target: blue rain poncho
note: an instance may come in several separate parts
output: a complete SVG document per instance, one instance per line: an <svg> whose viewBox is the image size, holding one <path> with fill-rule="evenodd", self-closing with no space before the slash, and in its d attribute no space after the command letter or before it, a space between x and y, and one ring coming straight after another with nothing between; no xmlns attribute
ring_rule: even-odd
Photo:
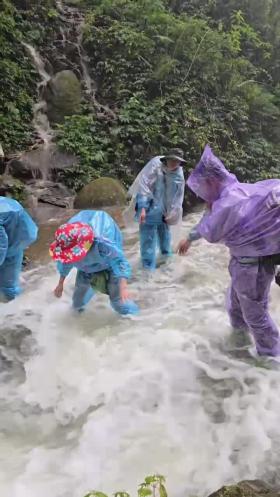
<svg viewBox="0 0 280 497"><path fill-rule="evenodd" d="M7 299L12 299L20 293L19 281L19 277L22 266L23 252L28 246L35 242L37 238L38 228L30 216L18 202L12 199L4 197L0 197L0 291Z"/></svg>
<svg viewBox="0 0 280 497"><path fill-rule="evenodd" d="M100 211L82 211L70 219L69 223L81 222L91 226L94 233L94 242L88 253L82 260L72 264L64 264L58 261L57 266L59 272L62 277L66 277L74 267L78 269L73 297L73 307L78 310L82 310L95 294L92 284L93 275L97 273L106 272L107 288L111 304L114 310L120 314L125 315L138 313L138 306L131 300L122 301L120 297L120 278L129 279L131 276L131 269L123 251L123 240L121 232L115 222L106 212Z"/></svg>
<svg viewBox="0 0 280 497"><path fill-rule="evenodd" d="M181 221L183 212L182 207L184 196L184 190L185 186L183 170L180 166L174 171L168 171L161 161L161 156L157 156L150 160L140 173L131 187L129 193L134 200L137 214L138 216L142 208L146 208L146 224L161 224L164 218L168 218L168 225L176 225Z"/></svg>
<svg viewBox="0 0 280 497"><path fill-rule="evenodd" d="M142 264L145 269L152 270L156 268L156 254L158 246L163 257L168 257L172 254L170 225L173 227L173 237L175 236L174 227L179 226L182 219L183 210L182 207L184 197L185 181L182 167L180 165L175 171L169 171L163 162L161 156L156 156L144 167L129 190L129 194L132 198L130 205L126 212L126 219L129 220L132 209L136 212L136 220L139 221L141 211L144 207L146 214L145 223L140 225L140 245Z"/></svg>
<svg viewBox="0 0 280 497"><path fill-rule="evenodd" d="M58 261L57 265L60 275L66 277L70 272L73 267L87 273L96 273L106 270L110 270L118 278L130 279L131 275L131 269L129 264L123 253L123 242L122 235L118 227L114 221L106 212L100 211L82 211L70 219L68 223L80 222L90 225L94 232L94 242L92 247L84 259L73 264L64 264Z"/></svg>

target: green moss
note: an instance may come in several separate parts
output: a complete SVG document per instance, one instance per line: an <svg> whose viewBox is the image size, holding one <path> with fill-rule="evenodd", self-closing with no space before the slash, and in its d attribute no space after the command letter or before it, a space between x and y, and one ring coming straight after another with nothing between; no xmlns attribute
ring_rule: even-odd
<svg viewBox="0 0 280 497"><path fill-rule="evenodd" d="M63 122L65 117L75 114L78 114L81 107L81 86L79 80L73 72L68 70L64 70L56 74L51 80L48 85L45 93L45 97L48 105L48 113L50 121L54 123L58 123Z"/></svg>
<svg viewBox="0 0 280 497"><path fill-rule="evenodd" d="M75 208L79 209L96 208L114 206L120 206L125 205L126 201L126 191L118 180L111 178L100 178L93 181L84 187L78 194L75 201Z"/></svg>

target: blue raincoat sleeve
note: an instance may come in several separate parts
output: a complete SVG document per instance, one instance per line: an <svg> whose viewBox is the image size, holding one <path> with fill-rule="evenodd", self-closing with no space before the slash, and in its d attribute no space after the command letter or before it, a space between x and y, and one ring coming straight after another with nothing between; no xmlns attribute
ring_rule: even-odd
<svg viewBox="0 0 280 497"><path fill-rule="evenodd" d="M75 267L74 264L65 264L61 262L57 262L57 269L61 277L62 277L66 278L74 267Z"/></svg>
<svg viewBox="0 0 280 497"><path fill-rule="evenodd" d="M122 248L118 247L117 243L102 239L98 243L99 254L103 257L115 276L118 278L130 279L131 275L131 269L130 265L124 255Z"/></svg>
<svg viewBox="0 0 280 497"><path fill-rule="evenodd" d="M28 247L32 244L37 240L38 232L38 228L37 226L31 217L26 211L25 209L22 209L20 213L18 235L20 237L21 241L22 248L24 249Z"/></svg>
<svg viewBox="0 0 280 497"><path fill-rule="evenodd" d="M138 188L137 201L137 205L139 209L143 208L148 209L150 202L153 198L153 187L156 182L158 173L158 169L161 164L159 157L155 157L150 161L146 165L143 170L140 174Z"/></svg>
<svg viewBox="0 0 280 497"><path fill-rule="evenodd" d="M0 266L2 265L6 257L7 252L8 248L8 237L4 227L0 224ZM0 222L1 223L1 220Z"/></svg>

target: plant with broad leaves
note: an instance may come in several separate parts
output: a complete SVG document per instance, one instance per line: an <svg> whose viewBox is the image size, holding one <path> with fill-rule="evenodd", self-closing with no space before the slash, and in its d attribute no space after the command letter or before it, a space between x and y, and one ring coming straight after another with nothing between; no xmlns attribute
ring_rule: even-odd
<svg viewBox="0 0 280 497"><path fill-rule="evenodd" d="M148 496L157 497L167 497L167 492L165 486L165 478L160 475L153 475L145 478L144 482L139 485L138 490L138 497L150 497ZM92 491L87 494L83 497L107 497L107 495L101 492L96 491ZM117 497L131 497L127 492L117 492L112 496Z"/></svg>

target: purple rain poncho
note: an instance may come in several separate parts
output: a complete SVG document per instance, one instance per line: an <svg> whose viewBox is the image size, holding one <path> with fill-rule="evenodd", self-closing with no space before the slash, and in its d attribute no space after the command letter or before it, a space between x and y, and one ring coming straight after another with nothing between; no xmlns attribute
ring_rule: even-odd
<svg viewBox="0 0 280 497"><path fill-rule="evenodd" d="M211 209L202 219L196 228L199 234L210 243L222 243L229 247L232 256L239 257L260 257L280 253L280 180L268 180L250 184L240 183L235 176L227 171L223 164L212 152L211 147L207 146L198 164L187 181L189 188L198 196L211 205Z"/></svg>

